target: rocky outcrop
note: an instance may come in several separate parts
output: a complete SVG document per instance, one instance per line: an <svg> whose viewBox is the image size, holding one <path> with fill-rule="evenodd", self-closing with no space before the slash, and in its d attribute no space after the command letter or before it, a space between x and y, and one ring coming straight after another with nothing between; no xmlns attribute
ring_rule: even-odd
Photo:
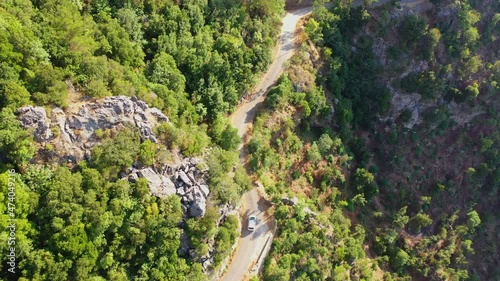
<svg viewBox="0 0 500 281"><path fill-rule="evenodd" d="M201 158L187 158L176 164L166 165L158 171L150 167L139 169L131 169L126 177L130 181L134 181L138 178L145 178L148 182L151 194L159 197L176 194L181 198L181 202L185 211L186 216L191 217L199 217L204 215L206 211L206 202L210 192L208 185L206 184L207 170L202 171L197 168L198 163L204 163Z"/></svg>
<svg viewBox="0 0 500 281"><path fill-rule="evenodd" d="M158 142L152 128L160 122L169 122L169 118L156 108L151 108L144 102L134 97L114 96L98 101L85 103L71 106L66 112L59 108L52 109L49 115L43 107L35 107L29 106L18 109L19 119L23 127L33 129L35 140L40 143L50 143L53 147L54 156L61 160L76 163L81 160L90 158L90 150L98 141L97 130L103 131L107 129L118 130L128 123L136 126L139 130L142 140L149 140ZM176 194L180 197L186 215L192 217L199 217L204 215L206 211L206 201L210 191L206 183L207 165L199 158L180 159L176 164L167 165L158 169L147 167L136 169L130 169L124 176L130 181L134 181L138 178L145 178L148 182L151 194L157 196L165 196ZM202 167L201 171L196 167Z"/></svg>
<svg viewBox="0 0 500 281"><path fill-rule="evenodd" d="M50 120L47 119L47 115L45 109L42 107L34 107L28 106L30 107L23 107L18 110L20 116L19 118L24 127L30 127L34 129L35 139L36 141L41 142L49 139L54 135L50 128Z"/></svg>
<svg viewBox="0 0 500 281"><path fill-rule="evenodd" d="M18 109L20 124L26 128L33 128L35 140L41 143L51 142L54 147L54 151L60 159L69 158L76 162L81 160L89 156L89 149L95 145L98 140L95 133L98 129L102 130L111 129L119 129L129 123L137 127L143 140L149 139L155 143L157 140L152 128L159 122L169 122L168 117L164 115L161 111L155 108L149 108L147 104L134 97L131 98L123 96L112 96L99 101L86 103L79 106L73 106L66 112L59 108L53 108L50 117L43 107L35 107L29 106Z"/></svg>
<svg viewBox="0 0 500 281"><path fill-rule="evenodd" d="M282 197L281 201L284 205L293 206L291 207L298 205L299 203L299 199L295 196L291 198L286 197ZM317 214L308 207L307 206L303 206L302 209L305 213L307 215L312 218L318 217L317 216Z"/></svg>
<svg viewBox="0 0 500 281"><path fill-rule="evenodd" d="M173 182L169 178L155 172L153 168L147 167L149 168L144 168L140 170L133 170L128 177L129 181L134 181L138 178L144 178L148 181L148 185L150 189L150 193L155 196L159 196L159 197L171 195L176 193L176 188Z"/></svg>

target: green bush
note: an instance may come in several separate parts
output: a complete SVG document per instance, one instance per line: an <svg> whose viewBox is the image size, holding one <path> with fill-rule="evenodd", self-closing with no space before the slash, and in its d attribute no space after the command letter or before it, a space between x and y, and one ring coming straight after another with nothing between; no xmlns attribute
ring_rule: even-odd
<svg viewBox="0 0 500 281"><path fill-rule="evenodd" d="M100 98L108 96L111 96L111 92L108 91L107 85L104 81L100 80L91 80L86 87L86 91L89 96L96 98Z"/></svg>
<svg viewBox="0 0 500 281"><path fill-rule="evenodd" d="M144 165L150 166L154 164L154 162L156 155L157 145L152 142L148 139L149 140L146 140L142 143L141 144L139 148L139 161Z"/></svg>
<svg viewBox="0 0 500 281"><path fill-rule="evenodd" d="M400 84L402 89L409 93L413 93L415 92L421 94L423 98L430 99L435 98L446 92L446 87L443 79L437 77L433 71L424 71L426 72L415 73L411 73L406 76L402 79Z"/></svg>

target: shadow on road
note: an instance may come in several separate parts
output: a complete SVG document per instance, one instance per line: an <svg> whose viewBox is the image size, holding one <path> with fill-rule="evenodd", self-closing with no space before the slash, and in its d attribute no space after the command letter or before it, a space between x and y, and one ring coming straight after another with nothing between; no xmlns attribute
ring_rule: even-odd
<svg viewBox="0 0 500 281"><path fill-rule="evenodd" d="M270 205L270 203L265 199L263 198L265 197L260 197L260 198L257 204L258 204L258 210L261 212L265 212L269 209Z"/></svg>

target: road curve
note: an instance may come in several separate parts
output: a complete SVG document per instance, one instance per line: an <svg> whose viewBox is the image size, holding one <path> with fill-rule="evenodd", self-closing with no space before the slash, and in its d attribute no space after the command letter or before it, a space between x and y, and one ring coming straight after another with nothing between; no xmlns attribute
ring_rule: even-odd
<svg viewBox="0 0 500 281"><path fill-rule="evenodd" d="M225 275L220 279L223 281L236 281L245 280L248 274L264 247L268 234L271 230L269 226L274 224L273 218L266 219L264 215L267 210L268 206L255 188L242 196L242 210L244 210L241 235L233 259L228 268ZM266 93L277 80L284 70L284 63L292 57L298 46L295 44L294 37L297 25L300 19L312 12L312 7L307 7L295 11L287 12L283 20L283 24L281 29L279 45L279 50L275 55L273 62L255 89L253 98L242 103L230 117L231 123L238 131L239 136L243 139L251 123L252 123L260 104L265 100ZM247 217L252 214L257 216L257 226L254 232L247 231ZM400 4L408 8L413 9L417 6L427 1L425 0L401 0ZM381 6L391 0L381 0L372 4L371 7ZM358 6L362 4L363 0L356 0L352 2L352 6ZM243 143L239 146L242 162L244 159ZM333 5L328 3L327 6Z"/></svg>
<svg viewBox="0 0 500 281"><path fill-rule="evenodd" d="M235 281L244 280L263 248L270 230L270 226L274 222L266 221L264 214L268 207L266 203L259 194L255 188L242 196L243 205L241 209L245 210L243 215L241 236L239 240L235 255L226 273L221 280L228 281ZM248 128L250 123L252 123L259 105L264 101L265 95L269 89L277 80L283 72L285 62L292 57L297 47L294 41L295 28L300 19L312 11L312 7L302 9L287 13L283 19L283 24L281 30L279 45L279 49L274 58L272 63L256 88L255 87L254 97L240 105L230 118L232 125L238 129L238 133L242 140ZM254 232L247 231L247 217L252 214L257 215L257 226ZM243 156L243 143L239 148Z"/></svg>
<svg viewBox="0 0 500 281"><path fill-rule="evenodd" d="M254 92L255 94L253 98L240 105L237 109L230 117L231 122L234 127L238 129L239 136L242 138L246 132L249 124L251 124L254 118L259 104L263 102L265 98L265 94L268 90L277 80L282 73L284 68L283 65L294 53L297 47L294 41L295 28L300 18L308 14L312 11L312 7L309 7L287 13L283 19L283 23L280 34L279 49L274 58L273 57L273 62L261 79Z"/></svg>

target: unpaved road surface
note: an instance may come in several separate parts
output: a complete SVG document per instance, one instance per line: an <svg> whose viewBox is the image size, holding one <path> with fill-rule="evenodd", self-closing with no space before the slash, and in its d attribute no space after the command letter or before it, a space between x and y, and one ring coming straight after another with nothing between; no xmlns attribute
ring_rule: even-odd
<svg viewBox="0 0 500 281"><path fill-rule="evenodd" d="M236 281L243 280L256 261L264 246L273 221L267 221L264 215L268 207L267 203L258 193L255 188L243 195L243 211L242 232L232 262L222 280L227 281ZM252 122L259 106L265 99L265 95L269 89L277 80L283 71L285 62L292 57L296 48L294 43L295 27L300 19L312 11L312 7L306 8L287 13L283 19L283 25L281 31L279 49L272 64L267 71L256 88L254 97L241 105L232 115L230 119L233 126L238 129L239 136L243 139L248 127ZM247 231L247 219L250 214L257 215L257 225L255 231L251 232ZM239 150L243 151L243 145L241 145Z"/></svg>
<svg viewBox="0 0 500 281"><path fill-rule="evenodd" d="M238 129L239 136L243 138L243 137L254 118L258 107L264 101L266 92L277 80L282 73L284 64L294 53L296 49L294 42L295 27L300 19L312 11L312 6L295 11L287 13L283 19L283 25L281 30L279 51L277 53L272 63L256 88L254 97L241 105L230 117L233 126ZM240 279L233 279L230 281L238 280Z"/></svg>

